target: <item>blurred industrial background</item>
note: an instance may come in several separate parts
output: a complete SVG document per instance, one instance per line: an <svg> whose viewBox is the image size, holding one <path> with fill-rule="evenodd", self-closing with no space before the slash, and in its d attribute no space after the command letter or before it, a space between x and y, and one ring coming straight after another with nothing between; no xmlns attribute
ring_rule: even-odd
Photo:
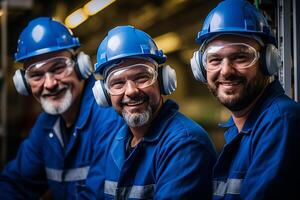
<svg viewBox="0 0 300 200"><path fill-rule="evenodd" d="M83 51L91 55L94 62L97 48L109 29L119 25L133 25L149 33L168 57L167 63L176 69L178 80L178 87L175 93L170 96L179 103L181 111L202 125L209 133L219 151L224 143L222 129L218 128L218 123L225 121L230 117L228 111L221 106L208 91L205 85L195 81L189 63L192 54L198 47L194 41L197 33L201 28L204 18L213 7L217 5L219 0L98 0L67 0L63 1L53 0L2 0L0 9L1 27L1 42L0 97L1 102L0 113L0 168L15 156L21 142L28 134L38 114L41 110L39 105L31 96L25 97L18 94L13 86L12 77L15 70L20 67L14 60L18 37L23 28L34 18L41 16L51 16L69 26L81 42ZM266 15L274 32L277 37L284 67L280 71L278 76L288 95L299 101L299 87L300 70L298 65L299 53L299 15L300 9L298 0L249 0Z"/></svg>

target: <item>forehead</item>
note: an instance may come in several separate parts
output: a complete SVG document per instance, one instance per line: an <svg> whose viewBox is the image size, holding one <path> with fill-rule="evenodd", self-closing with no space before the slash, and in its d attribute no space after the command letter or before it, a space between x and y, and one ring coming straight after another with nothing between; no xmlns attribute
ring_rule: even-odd
<svg viewBox="0 0 300 200"><path fill-rule="evenodd" d="M260 46L258 42L255 40L248 37L244 37L235 35L222 35L218 37L209 42L206 46L206 48L211 47L209 46L222 45L234 43L244 43L249 45L255 48L255 49L259 49Z"/></svg>
<svg viewBox="0 0 300 200"><path fill-rule="evenodd" d="M24 61L24 68L26 68L34 63L46 60L51 58L60 56L71 57L72 55L71 51L67 50L62 50L64 51L53 52L49 53L36 56L28 59Z"/></svg>

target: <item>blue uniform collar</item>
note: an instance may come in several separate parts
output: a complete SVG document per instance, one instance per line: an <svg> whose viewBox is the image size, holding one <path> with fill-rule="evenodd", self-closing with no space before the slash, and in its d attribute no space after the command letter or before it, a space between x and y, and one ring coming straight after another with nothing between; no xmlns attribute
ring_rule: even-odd
<svg viewBox="0 0 300 200"><path fill-rule="evenodd" d="M94 101L92 90L93 85L95 82L95 80L93 76L90 76L90 78L88 78L85 84L86 84L83 92L81 102L80 109L74 129L82 129L89 119L89 117L92 111L92 105Z"/></svg>
<svg viewBox="0 0 300 200"><path fill-rule="evenodd" d="M153 121L151 130L144 136L144 141L148 142L152 142L158 140L161 136L164 133L165 129L171 120L175 115L178 111L179 107L177 103L171 100L167 100L163 105L161 109L156 117Z"/></svg>
<svg viewBox="0 0 300 200"><path fill-rule="evenodd" d="M242 129L241 133L246 134L250 134L256 121L260 114L261 113L268 108L277 97L283 95L284 91L278 80L274 81L268 85L263 94L257 102L255 106L251 112ZM232 117L230 117L228 121L218 125L222 128L235 128L236 130L236 131L232 131L237 134L237 129L235 125ZM230 135L226 135L225 133L225 140L231 140L229 139L233 137Z"/></svg>
<svg viewBox="0 0 300 200"><path fill-rule="evenodd" d="M219 123L218 126L222 128L227 128L231 127L235 125L232 117L230 117L229 120L223 123Z"/></svg>
<svg viewBox="0 0 300 200"><path fill-rule="evenodd" d="M160 139L160 138L164 132L166 127L173 117L176 114L178 109L178 105L174 102L170 100L167 100L163 105L161 109L155 119L152 121L151 126L151 131L148 132L144 137L141 142L137 145L136 149L139 149L141 147L142 143L149 142L154 142ZM114 161L120 170L121 170L124 162L125 162L126 158L126 150L125 152L127 140L130 136L129 127L125 124L118 132L112 145L111 150L111 154ZM134 149L133 153L136 151Z"/></svg>
<svg viewBox="0 0 300 200"><path fill-rule="evenodd" d="M263 113L272 103L278 96L284 95L284 91L278 80L275 80L267 86L267 87L263 94L257 102L254 108L251 112L247 120L246 121L242 131L245 132L252 131L252 129L257 120L257 119L261 113Z"/></svg>

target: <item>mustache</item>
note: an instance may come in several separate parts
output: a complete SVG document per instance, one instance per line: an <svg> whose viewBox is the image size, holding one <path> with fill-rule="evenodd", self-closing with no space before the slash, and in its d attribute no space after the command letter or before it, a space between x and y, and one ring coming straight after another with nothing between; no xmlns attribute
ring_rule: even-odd
<svg viewBox="0 0 300 200"><path fill-rule="evenodd" d="M221 82L232 81L237 82L246 83L246 81L247 81L245 77L238 76L234 75L231 75L231 76L219 78L216 80L216 83L219 84Z"/></svg>
<svg viewBox="0 0 300 200"><path fill-rule="evenodd" d="M43 90L42 94L40 95L45 96L51 96L55 95L64 90L66 90L70 87L69 86L63 85L64 86L58 85L60 86L53 88L55 89L47 90Z"/></svg>
<svg viewBox="0 0 300 200"><path fill-rule="evenodd" d="M127 98L122 100L121 104L123 105L126 104L130 104L143 101L146 101L150 98L146 95L137 95L133 97L129 97Z"/></svg>

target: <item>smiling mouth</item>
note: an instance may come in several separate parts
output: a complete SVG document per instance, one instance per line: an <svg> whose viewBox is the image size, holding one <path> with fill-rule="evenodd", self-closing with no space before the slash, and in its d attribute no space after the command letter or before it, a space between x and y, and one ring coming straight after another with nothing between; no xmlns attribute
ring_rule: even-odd
<svg viewBox="0 0 300 200"><path fill-rule="evenodd" d="M136 106L140 105L144 103L144 100L140 99L142 100L136 101L131 101L123 103L123 105L130 106Z"/></svg>
<svg viewBox="0 0 300 200"><path fill-rule="evenodd" d="M246 82L245 79L236 77L237 78L231 77L233 78L223 79L218 79L216 82L216 86L232 87L238 86L244 84Z"/></svg>
<svg viewBox="0 0 300 200"><path fill-rule="evenodd" d="M63 92L67 90L67 88L61 88L63 89L56 90L56 91L45 94L42 95L43 98L54 98L58 96L63 93Z"/></svg>
<svg viewBox="0 0 300 200"><path fill-rule="evenodd" d="M230 86L236 86L241 84L243 82L239 81L222 81L217 83L219 84L217 85Z"/></svg>

